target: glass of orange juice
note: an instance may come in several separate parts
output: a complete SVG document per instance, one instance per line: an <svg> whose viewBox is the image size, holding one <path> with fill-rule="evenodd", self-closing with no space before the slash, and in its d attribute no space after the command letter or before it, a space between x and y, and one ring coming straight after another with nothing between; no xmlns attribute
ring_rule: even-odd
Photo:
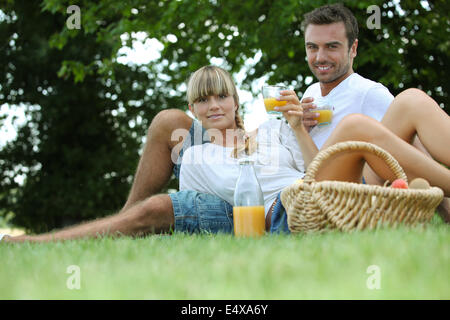
<svg viewBox="0 0 450 320"><path fill-rule="evenodd" d="M282 113L274 109L275 107L282 106L286 105L287 101L280 100L276 100L282 95L280 95L280 91L285 90L287 90L287 88L282 86L263 86L262 91L266 112L268 113L269 117L277 118L281 118Z"/></svg>
<svg viewBox="0 0 450 320"><path fill-rule="evenodd" d="M317 125L320 126L325 126L331 124L333 115L334 108L331 104L328 98L319 98L314 101L314 102L317 106L317 108L312 110L312 112L320 114L319 115L319 116L314 119L318 122Z"/></svg>

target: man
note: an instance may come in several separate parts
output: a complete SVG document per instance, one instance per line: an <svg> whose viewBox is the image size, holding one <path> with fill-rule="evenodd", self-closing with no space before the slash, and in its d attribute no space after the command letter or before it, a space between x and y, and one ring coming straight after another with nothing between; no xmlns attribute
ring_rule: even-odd
<svg viewBox="0 0 450 320"><path fill-rule="evenodd" d="M358 39L358 26L355 18L349 10L341 5L325 5L305 15L305 44L309 67L319 82L312 85L306 90L302 102L305 126L311 127L311 135L319 149L342 118L351 113L363 113L380 121L394 98L384 86L355 74L352 65L357 53ZM130 235L137 236L152 233L168 232L176 226L176 219L170 197L166 195L156 195L170 179L172 171L178 176L180 159L177 155L193 144L202 142L194 142L194 132L197 124L181 110L172 109L160 112L153 120L148 130L146 144L136 172L134 181L127 201L121 211L117 214L53 233L35 236L24 236L3 239L10 242L33 241L47 241L101 236L105 234L114 235ZM332 125L321 128L314 127L317 123L314 112L306 112L314 107L314 100L322 96L330 97L335 109ZM363 174L370 179L376 179L376 175L369 169ZM187 204L195 207L198 203ZM299 148L297 157L301 157ZM218 198L217 202L224 201Z"/></svg>
<svg viewBox="0 0 450 320"><path fill-rule="evenodd" d="M304 18L305 47L307 56L308 65L311 71L319 81L308 87L304 93L303 106L304 112L314 108L314 102L326 97L327 101L334 107L332 124L321 127L315 126L314 111L305 113L305 125L312 125L310 133L319 150L339 122L347 115L353 113L361 113L380 121L394 98L387 88L381 84L362 77L353 71L353 61L357 54L358 40L358 27L357 22L351 11L341 5L326 5L306 14ZM368 168L366 174L373 183L376 175Z"/></svg>

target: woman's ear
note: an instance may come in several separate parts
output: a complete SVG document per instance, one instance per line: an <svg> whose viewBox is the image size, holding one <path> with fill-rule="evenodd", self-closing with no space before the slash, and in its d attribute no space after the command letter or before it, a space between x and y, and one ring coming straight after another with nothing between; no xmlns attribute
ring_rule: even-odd
<svg viewBox="0 0 450 320"><path fill-rule="evenodd" d="M196 117L194 110L194 108L190 105L192 104L188 104L188 107L191 113Z"/></svg>

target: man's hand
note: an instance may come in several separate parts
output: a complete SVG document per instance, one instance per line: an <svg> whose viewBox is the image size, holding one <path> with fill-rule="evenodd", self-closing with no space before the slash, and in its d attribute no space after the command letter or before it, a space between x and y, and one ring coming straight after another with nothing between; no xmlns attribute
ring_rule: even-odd
<svg viewBox="0 0 450 320"><path fill-rule="evenodd" d="M314 99L311 97L306 97L301 100L301 105L303 109L303 124L305 128L306 128L308 132L316 125L317 125L317 121L315 119L319 116L312 109L316 109L316 105L313 102Z"/></svg>

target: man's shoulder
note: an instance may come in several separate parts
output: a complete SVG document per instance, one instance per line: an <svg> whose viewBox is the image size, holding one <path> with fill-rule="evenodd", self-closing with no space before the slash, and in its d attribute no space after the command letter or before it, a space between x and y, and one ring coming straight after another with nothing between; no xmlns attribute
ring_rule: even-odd
<svg viewBox="0 0 450 320"><path fill-rule="evenodd" d="M348 82L348 86L353 89L359 88L360 89L368 90L374 88L383 88L387 90L388 90L384 85L379 82L366 78L356 73L352 74Z"/></svg>
<svg viewBox="0 0 450 320"><path fill-rule="evenodd" d="M373 87L380 86L385 87L380 83L364 77L357 73L352 73L349 77L344 80L341 84L336 87L336 89L341 89L345 90L349 88L360 89L369 89ZM320 82L316 82L307 87L304 93L313 93L320 92Z"/></svg>
<svg viewBox="0 0 450 320"><path fill-rule="evenodd" d="M347 98L349 94L356 97L363 98L368 94L378 96L392 96L388 88L379 82L366 78L357 73L353 73L331 91L331 96L340 96L345 95ZM304 97L309 96L321 96L320 82L316 82L308 87L305 91L303 95Z"/></svg>
<svg viewBox="0 0 450 320"><path fill-rule="evenodd" d="M379 82L366 78L354 72L348 79L345 85L340 87L338 90L339 94L343 94L347 95L350 94L361 101L372 100L386 99L390 100L394 98L393 97L388 88Z"/></svg>

